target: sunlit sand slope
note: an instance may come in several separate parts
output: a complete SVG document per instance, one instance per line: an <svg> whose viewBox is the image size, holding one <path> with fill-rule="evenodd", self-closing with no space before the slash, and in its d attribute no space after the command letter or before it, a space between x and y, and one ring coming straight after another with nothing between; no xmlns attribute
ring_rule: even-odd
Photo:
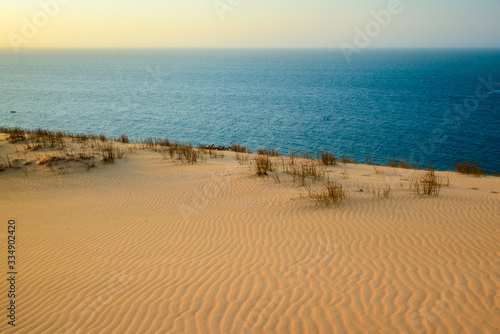
<svg viewBox="0 0 500 334"><path fill-rule="evenodd" d="M419 198L404 185L412 171L380 167L385 173L376 173L371 166L351 165L329 168L332 177L338 177L349 186L350 198L337 207L324 208L300 196L295 186L284 178L280 184L256 177L248 165L240 165L229 152L223 158L192 165L163 159L157 152L139 151L128 158L109 165L62 174L41 170L27 175L10 169L0 173L2 231L7 230L7 218L15 218L17 223L18 274L17 327L11 329L6 320L7 284L2 284L2 333L387 333L500 333L500 179L493 177L476 178L450 173L451 187L442 189L438 198ZM390 199L374 199L356 190L356 184L393 185L394 192ZM1 235L1 250L6 253L6 232Z"/></svg>

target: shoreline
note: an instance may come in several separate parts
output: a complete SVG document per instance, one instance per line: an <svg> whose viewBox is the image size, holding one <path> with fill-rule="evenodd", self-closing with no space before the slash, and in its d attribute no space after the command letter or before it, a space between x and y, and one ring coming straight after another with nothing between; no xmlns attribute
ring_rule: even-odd
<svg viewBox="0 0 500 334"><path fill-rule="evenodd" d="M102 141L138 145L143 148L151 148L155 146L168 146L172 144L204 150L210 150L226 152L249 153L254 153L253 148L235 143L228 145L216 145L212 144L208 145L202 144L195 146L191 143L187 142L170 141L169 138L158 138L148 137L137 140L131 139L125 134L117 137L108 137L102 134L98 135L89 133L76 133L61 131L53 131L39 128L35 129L27 129L16 127L0 127L0 134L9 135L22 136L22 138L16 139L15 142L25 140L24 138L29 135L37 137L36 132L43 133L49 137L56 137L69 139L73 142L78 141L96 140L98 139ZM337 162L342 163L347 163L360 164L359 159L353 159L346 155L338 156L331 152L327 151L319 151L311 153L307 151L303 152L291 152L284 155L270 146L266 146L266 148L259 148L255 153L271 150L275 152L278 156L289 157L293 156L298 157L304 157L307 159L321 161L321 154L325 153L334 155ZM362 164L379 167L390 167L420 170L427 168L435 168L432 163L425 165L393 156L389 158L385 164L381 164L373 163L373 156L366 156L366 163ZM438 169L435 171L444 172L456 172L461 170L456 164L468 164L476 170L469 172L464 174L471 174L479 177L488 175L499 177L500 175L498 171L485 171L477 161L470 161L466 159L462 161L455 161L455 169Z"/></svg>

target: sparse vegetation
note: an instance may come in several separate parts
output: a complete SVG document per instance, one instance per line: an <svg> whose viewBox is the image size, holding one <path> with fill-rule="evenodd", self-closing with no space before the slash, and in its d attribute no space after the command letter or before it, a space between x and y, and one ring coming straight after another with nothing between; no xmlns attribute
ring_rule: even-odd
<svg viewBox="0 0 500 334"><path fill-rule="evenodd" d="M116 156L112 143L106 143L101 149L101 160L106 163L114 163Z"/></svg>
<svg viewBox="0 0 500 334"><path fill-rule="evenodd" d="M456 162L455 165L456 170L460 173L468 175L472 175L476 177L479 177L486 176L486 174L485 170L481 167L480 167L476 161L472 162L470 162L465 160L461 162Z"/></svg>
<svg viewBox="0 0 500 334"><path fill-rule="evenodd" d="M262 176L266 175L267 176L269 172L273 171L273 166L269 156L267 155L262 155L260 154L255 157L255 161L256 171L257 175Z"/></svg>
<svg viewBox="0 0 500 334"><path fill-rule="evenodd" d="M281 183L281 180L279 175L277 171L273 171L272 175L275 182L276 183Z"/></svg>
<svg viewBox="0 0 500 334"><path fill-rule="evenodd" d="M337 165L337 160L334 154L327 151L323 151L319 154L319 159L323 165L327 166L329 165L333 166Z"/></svg>
<svg viewBox="0 0 500 334"><path fill-rule="evenodd" d="M344 165L348 163L359 164L359 161L356 159L352 159L349 157L345 155L342 155L341 161Z"/></svg>
<svg viewBox="0 0 500 334"><path fill-rule="evenodd" d="M390 184L380 189L372 189L372 193L373 199L388 199L391 197L392 193L392 189Z"/></svg>
<svg viewBox="0 0 500 334"><path fill-rule="evenodd" d="M289 174L292 176L293 182L297 182L301 186L305 186L308 180L315 182L319 181L323 178L325 174L325 170L315 162L310 160L302 160L297 164L292 164L290 160L289 165L284 165L283 170L284 172Z"/></svg>
<svg viewBox="0 0 500 334"><path fill-rule="evenodd" d="M400 160L394 157L392 157L387 164L389 167L398 168L411 169L415 169L420 170L421 168L420 164L414 164L407 160L402 159Z"/></svg>
<svg viewBox="0 0 500 334"><path fill-rule="evenodd" d="M419 176L414 178L410 180L410 189L411 189L420 196L431 197L436 197L439 195L441 187L446 183L442 178L437 176L433 167L428 167L427 172L423 176Z"/></svg>
<svg viewBox="0 0 500 334"><path fill-rule="evenodd" d="M245 146L233 143L230 147L230 150L234 152L244 153L251 154L252 152L251 148L249 146Z"/></svg>
<svg viewBox="0 0 500 334"><path fill-rule="evenodd" d="M278 150L268 147L257 151L258 155L253 155L250 147L233 143L229 146L199 145L196 149L189 143L172 142L167 138L162 139L150 137L133 142L125 135L109 139L103 134L97 135L81 133L74 134L57 131L50 131L42 129L26 130L17 128L0 128L0 132L7 134L6 140L12 144L12 153L0 155L0 171L7 169L21 169L27 176L29 170L40 170L36 166L46 167L55 173L66 174L71 170L71 166L82 166L86 170L97 167L99 160L106 164L114 162L139 149L150 149L161 154L166 159L173 159L192 164L211 158L225 157L223 151L232 151L240 164L254 162L253 167L257 175L271 177L276 184L290 181L307 190L309 197L313 198L321 205L337 204L347 198L347 191L345 187L349 187L349 175L345 166L340 169L332 168L338 164L359 163L344 154L339 160L332 152L320 151L314 156L307 152L301 153L292 153L288 156L280 156ZM439 177L431 166L423 175L404 180L409 182L410 189L420 196L435 197L439 195L441 188L450 186L450 176ZM392 197L394 191L390 184L379 189L372 186L363 185L354 185L357 196L365 197L371 194L374 199L386 199ZM457 171L464 174L478 176L486 176L486 171L475 162L464 161L455 164ZM420 169L420 166L401 159L391 158L388 165L392 167ZM372 165L376 174L386 174L382 167L374 166L372 156L366 156L366 165ZM340 173L338 181L330 181L326 176ZM403 181L400 188L404 189Z"/></svg>
<svg viewBox="0 0 500 334"><path fill-rule="evenodd" d="M125 144L130 143L128 136L127 136L123 134L119 137L118 141L120 141L120 142Z"/></svg>
<svg viewBox="0 0 500 334"><path fill-rule="evenodd" d="M260 155L264 155L274 157L279 157L279 153L276 149L269 147L268 147L264 149L258 149L257 153Z"/></svg>
<svg viewBox="0 0 500 334"><path fill-rule="evenodd" d="M309 197L315 199L318 204L322 206L340 205L342 202L348 198L348 194L341 183L334 181L327 180L324 184L322 188L318 190L314 190L307 186L306 187L307 192Z"/></svg>
<svg viewBox="0 0 500 334"><path fill-rule="evenodd" d="M235 154L235 158L237 159L240 164L248 163L249 157L249 155L245 153L241 153L237 152Z"/></svg>

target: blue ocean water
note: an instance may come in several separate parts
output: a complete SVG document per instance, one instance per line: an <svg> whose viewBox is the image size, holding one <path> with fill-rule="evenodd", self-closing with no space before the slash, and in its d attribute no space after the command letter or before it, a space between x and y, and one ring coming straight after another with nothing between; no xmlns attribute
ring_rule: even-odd
<svg viewBox="0 0 500 334"><path fill-rule="evenodd" d="M17 54L9 50L0 50L0 125L104 134L114 136L124 133L135 139L143 137L167 137L172 140L221 145L237 143L257 148L269 145L278 149L283 153L326 150L356 158L363 162L368 154L378 163L385 163L392 157L404 158L424 165L432 163L439 169L452 169L454 161L463 159L476 160L490 171L500 170L500 49L476 49L366 50L352 56L352 63L347 63L342 53L336 50L262 49L239 50L221 49L216 50L198 49L128 50L29 50Z"/></svg>

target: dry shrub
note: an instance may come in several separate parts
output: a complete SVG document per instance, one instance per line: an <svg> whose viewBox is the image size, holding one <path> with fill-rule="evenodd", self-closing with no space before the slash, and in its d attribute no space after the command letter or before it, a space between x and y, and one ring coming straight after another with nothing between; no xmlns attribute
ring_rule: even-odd
<svg viewBox="0 0 500 334"><path fill-rule="evenodd" d="M268 171L269 172L273 171L273 165L268 155L259 155L255 157L255 163L256 171L257 175L261 176L268 175Z"/></svg>
<svg viewBox="0 0 500 334"><path fill-rule="evenodd" d="M101 151L101 160L106 163L114 163L116 156L112 143L107 142L107 143L102 146Z"/></svg>
<svg viewBox="0 0 500 334"><path fill-rule="evenodd" d="M249 146L245 146L237 144L231 144L230 146L230 150L234 152L245 153L251 154L252 152L251 148Z"/></svg>
<svg viewBox="0 0 500 334"><path fill-rule="evenodd" d="M127 136L124 134L123 134L118 138L118 142L119 141L122 143L126 144L130 142L128 136Z"/></svg>
<svg viewBox="0 0 500 334"><path fill-rule="evenodd" d="M397 168L399 166L399 162L398 159L397 159L393 157L393 158L390 159L387 165L390 167Z"/></svg>
<svg viewBox="0 0 500 334"><path fill-rule="evenodd" d="M27 131L23 129L18 127L8 128L0 127L0 132L7 133L8 135L7 139L9 142L14 143L19 142L25 140L26 132Z"/></svg>
<svg viewBox="0 0 500 334"><path fill-rule="evenodd" d="M387 164L390 167L396 168L411 169L416 169L420 170L421 169L421 165L419 164L414 164L407 160L402 159L400 160L394 157L392 157Z"/></svg>
<svg viewBox="0 0 500 334"><path fill-rule="evenodd" d="M352 159L349 157L345 155L342 155L341 161L344 165L348 163L359 164L359 161L356 159Z"/></svg>
<svg viewBox="0 0 500 334"><path fill-rule="evenodd" d="M194 149L190 143L181 143L175 142L168 145L170 146L162 146L157 149L164 158L168 156L172 159L176 159L187 162L193 164L197 163L200 160L206 160L206 152L204 148Z"/></svg>
<svg viewBox="0 0 500 334"><path fill-rule="evenodd" d="M268 147L264 149L258 149L257 153L260 155L264 155L274 157L279 157L279 153L278 150L275 149L270 147Z"/></svg>
<svg viewBox="0 0 500 334"><path fill-rule="evenodd" d="M320 159L319 159L323 165L327 166L330 165L334 166L337 165L337 160L334 154L330 152L326 151L322 151L320 155Z"/></svg>
<svg viewBox="0 0 500 334"><path fill-rule="evenodd" d="M125 153L125 150L119 148L115 146L114 146L112 142L106 142L105 144L101 146L101 160L106 163L114 163L115 159L121 159Z"/></svg>
<svg viewBox="0 0 500 334"><path fill-rule="evenodd" d="M446 181L442 178L436 175L433 167L428 167L427 172L423 176L415 177L410 180L410 189L411 189L420 196L432 197L436 197L439 195L441 187L446 184Z"/></svg>
<svg viewBox="0 0 500 334"><path fill-rule="evenodd" d="M319 205L325 206L336 205L340 205L344 200L348 198L348 194L346 190L344 190L343 185L335 181L331 181L329 180L324 183L322 188L317 191L312 190L307 186L308 193L310 197L316 200Z"/></svg>
<svg viewBox="0 0 500 334"><path fill-rule="evenodd" d="M457 171L463 174L470 175L472 175L476 177L486 176L486 173L484 169L478 165L479 164L475 161L471 163L471 162L464 160L465 161L455 163L455 167Z"/></svg>
<svg viewBox="0 0 500 334"><path fill-rule="evenodd" d="M298 182L301 186L305 186L308 180L316 182L323 178L325 174L325 170L316 164L318 162L310 161L300 161L300 164L290 164L285 167L284 171L292 176L294 182Z"/></svg>

